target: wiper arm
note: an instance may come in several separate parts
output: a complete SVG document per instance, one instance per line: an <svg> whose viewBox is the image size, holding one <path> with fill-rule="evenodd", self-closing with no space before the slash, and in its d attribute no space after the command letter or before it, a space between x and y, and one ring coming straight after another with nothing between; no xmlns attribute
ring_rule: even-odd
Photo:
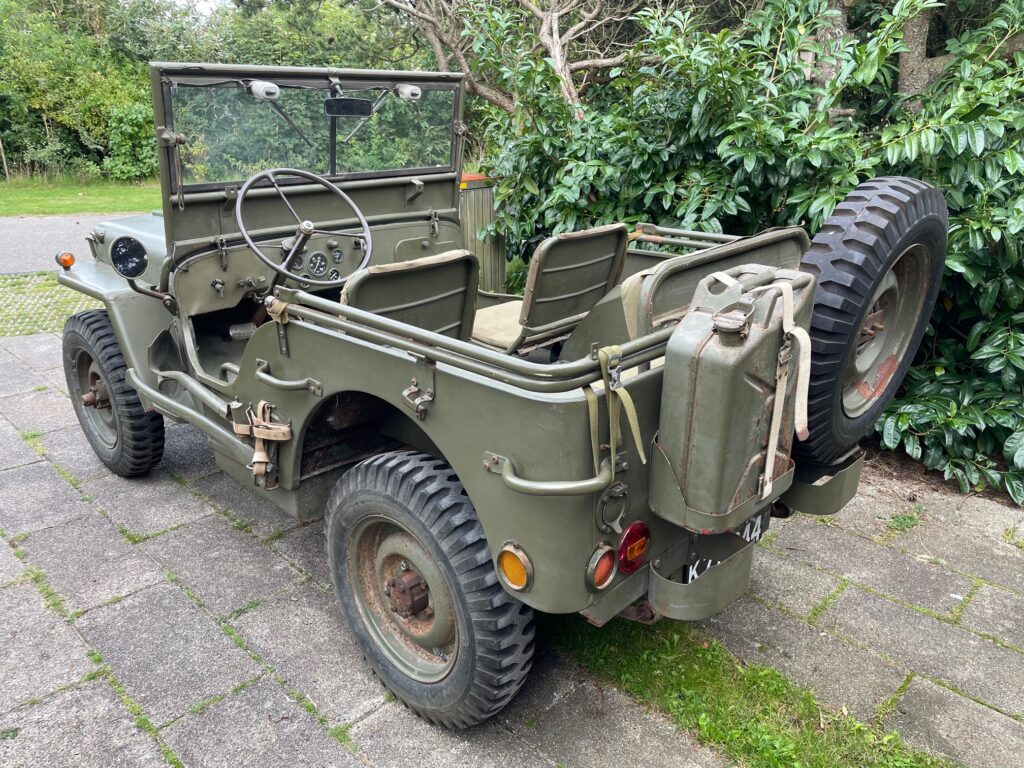
<svg viewBox="0 0 1024 768"><path fill-rule="evenodd" d="M317 149L317 148L303 133L283 109L274 101L265 101L282 119L284 119L293 130L310 148Z"/></svg>
<svg viewBox="0 0 1024 768"><path fill-rule="evenodd" d="M371 108L371 114L361 118L354 128L350 132L341 142L343 144L348 144L351 140L373 116L381 105L386 97L391 94L391 90L384 90L373 104Z"/></svg>

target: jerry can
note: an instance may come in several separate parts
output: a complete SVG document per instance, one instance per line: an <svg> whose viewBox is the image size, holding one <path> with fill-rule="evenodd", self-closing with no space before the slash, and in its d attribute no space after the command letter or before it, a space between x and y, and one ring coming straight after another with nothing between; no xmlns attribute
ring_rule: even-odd
<svg viewBox="0 0 1024 768"><path fill-rule="evenodd" d="M699 283L689 310L669 339L665 356L659 430L654 444L649 493L651 509L663 518L700 534L733 530L763 509L792 483L794 464L790 456L796 428L806 429L806 387L810 361L809 327L815 283L812 275L796 271L748 264L710 275Z"/></svg>

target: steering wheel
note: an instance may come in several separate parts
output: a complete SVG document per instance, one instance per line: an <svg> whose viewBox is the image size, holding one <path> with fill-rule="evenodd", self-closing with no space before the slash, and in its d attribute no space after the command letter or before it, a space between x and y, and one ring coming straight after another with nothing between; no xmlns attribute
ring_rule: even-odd
<svg viewBox="0 0 1024 768"><path fill-rule="evenodd" d="M306 284L323 288L335 288L343 286L351 274L366 267L370 261L372 249L371 231L364 215L349 196L331 181L319 175L298 169L276 168L258 172L245 181L238 194L235 209L235 220L243 239L258 259L281 276ZM264 180L269 181L296 220L296 229L282 261L276 261L261 250L254 241L243 221L243 208L250 192L255 185ZM278 183L278 177L297 177L319 185L340 198L353 211L361 226L360 234L335 230L318 229L311 220L301 218ZM330 267L325 257L317 266L321 275L312 272L312 265L305 273L297 272L305 266L305 260L300 258L305 245L314 234L350 237L363 242L363 259L353 272L343 277L322 279ZM287 245L282 244L283 252Z"/></svg>

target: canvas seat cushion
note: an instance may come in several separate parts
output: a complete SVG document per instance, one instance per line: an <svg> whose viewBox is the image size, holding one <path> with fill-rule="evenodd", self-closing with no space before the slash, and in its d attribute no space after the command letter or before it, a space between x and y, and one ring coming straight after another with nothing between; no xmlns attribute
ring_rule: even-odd
<svg viewBox="0 0 1024 768"><path fill-rule="evenodd" d="M521 323L522 300L513 300L500 304L478 309L474 321L472 335L473 340L487 345L505 349L511 346L519 337L523 329Z"/></svg>

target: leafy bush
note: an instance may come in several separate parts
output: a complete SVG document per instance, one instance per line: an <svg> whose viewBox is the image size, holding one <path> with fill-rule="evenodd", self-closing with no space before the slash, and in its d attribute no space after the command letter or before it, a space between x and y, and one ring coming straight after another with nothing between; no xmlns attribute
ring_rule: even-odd
<svg viewBox="0 0 1024 768"><path fill-rule="evenodd" d="M953 60L924 96L912 100L898 93L896 59L906 21L936 4L923 0L901 0L890 10L877 3L862 29L824 47L832 18L824 0L801 3L770 0L740 25L717 32L687 14L647 10L636 19L646 33L630 59L588 90L583 105L569 105L559 97L552 66L534 53L528 39L510 49L505 42L521 22L517 8L487 5L468 26L480 64L517 97L513 116L496 109L487 113L488 138L495 154L488 171L501 179L495 191L500 210L494 229L506 237L516 255L526 258L535 242L547 234L612 221L652 220L681 227L750 234L768 226L802 223L815 232L836 204L858 183L872 176L896 174L920 177L944 190L952 213L947 273L930 334L902 393L878 424L885 447L902 449L967 488L1004 487L1018 503L1024 503L1024 313L1024 270L1020 258L1024 213L1024 54L1008 52L1006 46L1024 32L1024 3L999 3L994 18L950 44Z"/></svg>
<svg viewBox="0 0 1024 768"><path fill-rule="evenodd" d="M151 177L156 173L158 166L151 107L143 104L133 103L112 108L109 115L109 132L108 149L109 153L103 162L103 169L110 177L120 180L135 180Z"/></svg>

